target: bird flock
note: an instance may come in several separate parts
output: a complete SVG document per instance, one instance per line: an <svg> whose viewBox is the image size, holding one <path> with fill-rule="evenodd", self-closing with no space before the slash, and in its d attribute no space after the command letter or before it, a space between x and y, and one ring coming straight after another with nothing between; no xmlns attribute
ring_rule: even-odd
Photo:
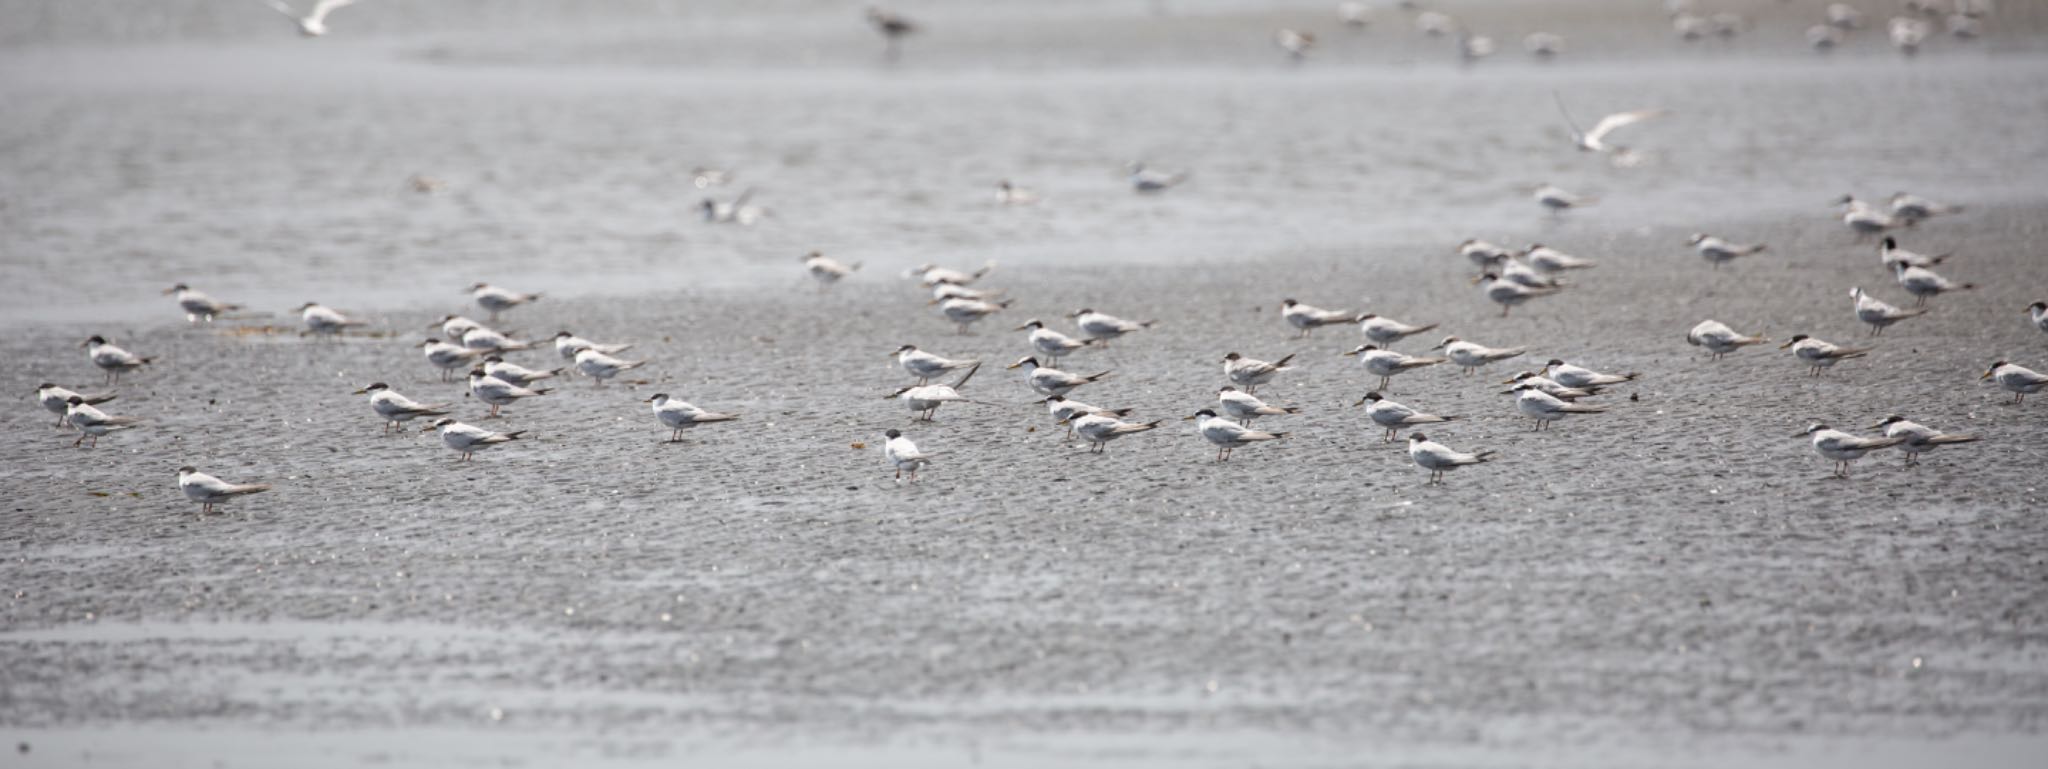
<svg viewBox="0 0 2048 769"><path fill-rule="evenodd" d="M464 289L487 322L449 313L427 325L432 335L413 346L444 383L466 378L468 396L488 408L478 421L503 418L505 407L558 392L564 379L580 375L596 389L652 361L629 357L632 342L596 342L563 329L550 339L523 339L492 327L504 316L543 298L481 282ZM1349 309L1326 309L1287 297L1278 303L1280 322L1297 339L1354 326L1364 342L1349 351L1373 386L1356 404L1384 442L1395 442L1407 430L1407 456L1438 485L1450 471L1495 460L1496 451L1459 451L1415 429L1459 421L1387 397L1393 379L1448 364L1465 376L1530 354L1530 346L1494 346L1448 334L1421 355L1393 349L1440 327L1436 322L1413 323ZM1858 242L1874 243L1883 272L1912 300L1911 308L1889 304L1861 286L1848 286L1854 319L1868 327L1865 346L1842 346L1801 332L1778 344L1811 378L1872 353L1887 327L1926 315L1940 296L1976 288L1936 272L1952 255L1909 252L1899 236L1928 231L1927 222L1965 213L1962 207L1902 192L1876 204L1847 193L1837 200L1841 223ZM1083 307L1056 319L1072 325L1072 334L1041 318L1028 318L1011 330L1022 335L1018 358L1007 364L1045 406L1054 425L1095 454L1122 438L1156 431L1164 420L1134 421L1132 409L1093 406L1069 396L1114 381L1113 371L1065 370L1068 359L1121 344L1139 344L1156 323ZM1183 413L1223 463L1239 448L1284 441L1290 433L1255 427L1260 421L1311 418L1302 407L1263 401L1257 391L1293 370L1293 353L1269 361L1225 350L1220 380L1198 391L1214 394ZM1451 249L1473 268L1469 280L1505 317L1524 304L1567 292L1576 284L1566 276L1599 269L1597 262L1539 242L1517 250L1472 237ZM1498 383L1533 431L1551 431L1558 423L1626 412L1626 406L1599 399L1644 377L1641 372L1604 373L1550 357L1541 367ZM378 380L355 390L387 434L420 419L462 463L477 453L517 442L527 431L495 431L456 419L454 401L419 401ZM1853 462L1874 451L1897 448L1910 466L1938 447L1969 443L1979 437L1943 432L1894 413L1866 427L1875 435L1860 435L1813 421L1799 435L1845 479ZM929 425L948 403L975 403L964 393L983 361L951 358L907 343L889 353L910 381L882 396L908 410L912 425ZM907 272L937 315L963 336L1017 300L982 283L994 265L964 271L926 263ZM35 392L40 407L59 415L57 428L77 431L73 447L94 448L102 437L145 426L140 418L107 413L118 394L82 392L45 382ZM1575 150L1604 157L1616 167L1640 166L1645 156L1615 141L1617 131L1671 115L1654 107L1609 114L1583 129L1560 96L1554 98ZM695 428L739 420L740 414L706 410L664 392L641 400L673 444ZM158 361L95 335L83 342L87 360L109 388L146 373ZM186 466L177 470L177 486L204 514L233 499L269 490L267 483L235 484ZM921 448L903 429L888 429L882 451L898 482L914 483L944 455ZM1683 339L1715 360L1773 340L1704 318ZM301 335L317 342L341 337L373 324L315 301L295 307ZM1767 246L1699 233L1685 241L1711 269L1733 269L1769 253ZM191 325L241 318L246 309L180 283L165 290ZM1746 23L1730 14L1701 15L1691 0L1669 2L1674 28L1684 38L1736 35ZM2012 393L2015 405L2048 387L2048 377L2012 361L1996 360L1978 376ZM1422 33L1458 37L1469 59L1492 44L1444 14L1402 3ZM1942 14L1937 2L1917 0L1890 25L1892 41L1906 51L1925 43L1927 17ZM1864 23L1857 9L1837 2L1808 36L1818 48L1836 45ZM1165 195L1193 177L1132 162L1124 169L1133 195ZM744 192L731 201L703 200L706 223L752 225L769 215ZM798 257L821 293L857 275L861 267L812 251ZM325 35L327 16L354 0L321 0L303 17L278 0L263 1L292 18L307 38ZM1974 38L1991 7L1982 0L1959 0L1944 17L1955 37ZM1543 183L1529 191L1534 202L1553 217L1599 201ZM890 59L920 26L888 12L869 8L866 19L887 39ZM1287 29L1274 38L1294 61L1306 58L1317 40L1312 32ZM1005 179L997 184L998 205L1036 205L1038 194ZM1359 2L1339 3L1338 19L1353 30L1372 24L1372 11ZM1565 49L1561 37L1537 32L1525 41L1532 55L1555 56ZM733 173L700 167L693 174L700 190L724 185ZM2026 307L2029 324L2048 335L2048 301ZM550 345L558 359L530 367L509 358L543 354Z"/></svg>

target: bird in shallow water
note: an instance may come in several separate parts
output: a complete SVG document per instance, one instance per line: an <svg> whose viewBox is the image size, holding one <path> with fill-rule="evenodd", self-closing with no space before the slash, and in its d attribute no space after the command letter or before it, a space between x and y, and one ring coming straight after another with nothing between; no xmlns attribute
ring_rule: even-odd
<svg viewBox="0 0 2048 769"><path fill-rule="evenodd" d="M240 305L220 301L181 282L174 285L162 292L167 295L175 295L175 300L186 315L188 323L211 322L220 316L232 311L242 309Z"/></svg>

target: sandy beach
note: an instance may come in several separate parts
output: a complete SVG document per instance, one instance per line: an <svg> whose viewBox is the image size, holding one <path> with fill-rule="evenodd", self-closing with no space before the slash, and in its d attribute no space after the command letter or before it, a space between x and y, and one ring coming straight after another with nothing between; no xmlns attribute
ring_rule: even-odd
<svg viewBox="0 0 2048 769"><path fill-rule="evenodd" d="M150 420L83 450L28 398L4 413L0 542L0 740L11 766L1716 766L2023 766L2048 748L2042 501L2048 410L1976 379L1993 359L2048 370L2048 343L2022 309L2048 297L2039 242L2048 205L2041 9L2016 7L1989 38L1899 58L1873 32L1825 59L1797 43L1821 3L1750 3L1754 33L1693 46L1672 39L1656 2L1610 18L1578 4L1445 4L1503 35L1552 28L1585 48L1543 65L1512 49L1469 68L1386 10L1351 42L1321 4L1007 8L915 4L932 29L891 69L853 3L624 4L570 25L544 4L514 3L480 29L453 28L448 5L365 3L336 13L333 37L302 42L273 14L188 16L161 40L62 3L38 4L0 58L0 282L14 289L0 309L0 388L105 390L78 343L97 333L157 362L123 379L107 411ZM654 361L603 388L574 376L495 421L411 347L480 280L549 294L498 325L542 339L564 328ZM1397 347L1418 354L1445 334L1531 352L1470 377L1435 369L1395 377L1388 397L1462 420L1427 432L1452 447L1501 453L1436 487L1352 405L1375 383L1346 352L1364 340L1344 325L1298 340L1277 315L1282 298L1442 325ZM1684 334L1706 317L1752 332L1866 344L1847 290L1912 303L1828 202L1903 189L1968 207L1898 234L1976 290L1945 295L1818 380L1772 343L1711 362ZM1028 352L1018 325L1087 307L1160 323L1061 368L1113 374L1072 397L1166 423L1093 455L1066 440L1010 363ZM1226 351L1298 364L1259 395L1304 411L1259 423L1291 435L1220 463L1182 417L1211 404ZM1453 246L1466 238L1557 247L1600 264L1501 319ZM1611 411L1530 433L1500 381L1553 357L1642 378L1598 398ZM1859 432L1890 413L1983 439L1904 466L1897 452L1874 453L1841 482L1798 432L1812 418ZM430 434L383 435L357 388L376 380L523 439L461 463ZM923 262L978 267L1016 304L960 337L902 271ZM1586 115L1654 105L1674 111L1630 137L1651 162L1624 170L1570 150L1552 92ZM887 354L905 343L986 364L929 426L885 395L909 382ZM185 464L277 487L202 520L173 483ZM743 417L670 443L642 401L658 391ZM272 315L190 327L160 290L179 280ZM369 329L337 341L300 338L288 309L310 299L362 314ZM944 454L917 485L896 484L879 448L891 427ZM773 216L753 228L702 222L694 206L751 187ZM1328 52L1292 68L1266 38L1283 23L1324 25ZM1132 196L1120 173L1135 158L1195 175L1166 196ZM1685 245L1695 231L1771 247L1715 271ZM804 279L796 257L815 248L864 268L826 293ZM1549 218L1526 193L1543 180L1602 197L1600 205ZM1001 177L1041 191L1039 206L995 206ZM689 183L694 166L733 167L735 184L702 192ZM531 368L565 365L550 349L511 356ZM417 173L447 180L432 196L406 188Z"/></svg>

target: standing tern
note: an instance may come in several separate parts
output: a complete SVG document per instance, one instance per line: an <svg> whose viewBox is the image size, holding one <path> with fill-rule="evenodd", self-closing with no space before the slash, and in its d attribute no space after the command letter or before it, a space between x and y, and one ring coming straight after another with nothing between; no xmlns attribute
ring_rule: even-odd
<svg viewBox="0 0 2048 769"><path fill-rule="evenodd" d="M1974 442L1980 440L1978 436L1961 434L1947 434L1908 420L1898 415L1890 415L1869 429L1884 429L1886 437L1906 439L1897 447L1906 454L1905 465L1917 465L1919 454L1931 451L1940 446Z"/></svg>
<svg viewBox="0 0 2048 769"><path fill-rule="evenodd" d="M1891 214L1870 205L1852 195L1844 195L1835 202L1844 208L1842 219L1844 225L1861 237L1875 234L1906 225L1908 223Z"/></svg>
<svg viewBox="0 0 2048 769"><path fill-rule="evenodd" d="M350 318L337 311L314 302L307 302L295 310L301 314L302 323L305 327L301 334L331 337L343 334L348 329L368 325L365 321Z"/></svg>
<svg viewBox="0 0 2048 769"><path fill-rule="evenodd" d="M1227 461L1236 448L1260 442L1277 440L1287 436L1285 432L1269 432L1254 430L1219 416L1212 410L1204 408L1182 421L1197 421L1197 431L1206 440L1218 447L1218 452L1214 461L1220 462Z"/></svg>
<svg viewBox="0 0 2048 769"><path fill-rule="evenodd" d="M2002 387L2015 393L2015 404L2022 404L2026 395L2037 393L2048 385L2048 377L2032 370L2001 360L1993 363L1980 378L1980 381L1988 379L1994 381Z"/></svg>
<svg viewBox="0 0 2048 769"><path fill-rule="evenodd" d="M1420 357L1410 356L1368 344L1343 353L1343 355L1359 357L1361 363L1368 372L1381 378L1377 390L1387 390L1391 377L1408 371L1439 364L1448 361L1443 357Z"/></svg>
<svg viewBox="0 0 2048 769"><path fill-rule="evenodd" d="M953 299L965 299L992 302L1004 292L1000 289L976 289L949 282L932 283L932 300L928 303L934 306Z"/></svg>
<svg viewBox="0 0 2048 769"><path fill-rule="evenodd" d="M111 416L86 403L82 397L73 395L67 402L66 423L80 431L80 435L72 446L77 447L89 439L91 448L96 448L98 438L107 433L134 428L144 421L139 417Z"/></svg>
<svg viewBox="0 0 2048 769"><path fill-rule="evenodd" d="M1531 267L1546 273L1556 273L1579 269L1587 269L1595 266L1596 262L1575 256L1541 244L1531 244L1522 255Z"/></svg>
<svg viewBox="0 0 2048 769"><path fill-rule="evenodd" d="M919 26L906 17L871 6L866 9L865 17L868 22L885 40L884 60L894 63L900 56L900 41L903 37L919 32Z"/></svg>
<svg viewBox="0 0 2048 769"><path fill-rule="evenodd" d="M997 201L1000 205L1011 206L1024 206L1036 204L1040 199L1037 193L1027 188L1014 184L1006 179L997 182Z"/></svg>
<svg viewBox="0 0 2048 769"><path fill-rule="evenodd" d="M1786 343L1780 345L1779 349L1791 349L1793 353L1809 370L1809 376L1820 377L1825 370L1844 360L1865 357L1873 348L1845 348L1802 334L1792 336Z"/></svg>
<svg viewBox="0 0 2048 769"><path fill-rule="evenodd" d="M1768 249L1766 244L1738 244L1721 238L1700 233L1694 233L1688 241L1713 268L1718 269L1721 265L1737 258L1762 252Z"/></svg>
<svg viewBox="0 0 2048 769"><path fill-rule="evenodd" d="M525 294L492 286L486 283L479 282L466 289L464 293L469 293L478 306L488 311L492 323L497 322L499 313L541 299L543 294L537 293Z"/></svg>
<svg viewBox="0 0 2048 769"><path fill-rule="evenodd" d="M1441 416L1421 412L1411 407L1387 399L1378 391L1367 392L1355 405L1367 405L1367 417L1386 430L1382 441L1390 443L1396 440L1400 429L1421 424L1448 422L1463 418L1455 416Z"/></svg>
<svg viewBox="0 0 2048 769"><path fill-rule="evenodd" d="M1435 323L1420 325L1414 325L1368 313L1358 317L1360 330L1369 341L1382 347L1388 347L1402 339L1437 328L1439 324Z"/></svg>
<svg viewBox="0 0 2048 769"><path fill-rule="evenodd" d="M162 292L167 295L175 295L175 299L185 313L189 323L210 322L227 312L242 309L241 305L222 302L204 293L193 289L181 282Z"/></svg>
<svg viewBox="0 0 2048 769"><path fill-rule="evenodd" d="M2033 325L2044 333L2048 333L2048 302L2034 302L2028 306L2027 312Z"/></svg>
<svg viewBox="0 0 2048 769"><path fill-rule="evenodd" d="M1476 239L1468 239L1457 246L1457 252L1464 256L1483 272L1493 270L1497 264L1513 255L1513 250L1485 241Z"/></svg>
<svg viewBox="0 0 2048 769"><path fill-rule="evenodd" d="M1123 436L1153 430L1161 424L1159 420L1143 423L1125 422L1114 417L1091 414L1086 414L1072 421L1071 426L1076 434L1091 445L1091 453L1103 453L1108 442Z"/></svg>
<svg viewBox="0 0 2048 769"><path fill-rule="evenodd" d="M1428 485L1441 485L1445 473L1462 466L1484 463L1498 455L1496 451L1484 451L1473 454L1457 452L1444 445L1431 441L1421 432L1410 434L1408 454L1413 462L1430 473Z"/></svg>
<svg viewBox="0 0 2048 769"><path fill-rule="evenodd" d="M1554 294L1562 289L1555 287L1541 288L1522 285L1502 278L1498 274L1490 272L1483 275L1476 281L1487 298L1501 306L1501 317L1507 317L1512 307L1522 304L1532 298Z"/></svg>
<svg viewBox="0 0 2048 769"><path fill-rule="evenodd" d="M566 330L557 333L553 338L557 352L562 358L573 361L578 353L586 349L609 355L615 355L633 347L632 343L607 344L599 343L579 337Z"/></svg>
<svg viewBox="0 0 2048 769"><path fill-rule="evenodd" d="M470 392L479 400L491 406L487 418L498 418L500 414L500 407L524 398L542 396L552 391L548 388L539 388L529 389L488 375L482 368L471 370L468 380Z"/></svg>
<svg viewBox="0 0 2048 769"><path fill-rule="evenodd" d="M1046 356L1049 365L1057 365L1060 358L1094 344L1094 340L1078 340L1058 331L1046 327L1042 322L1034 317L1012 331L1029 331L1027 342L1040 354Z"/></svg>
<svg viewBox="0 0 2048 769"><path fill-rule="evenodd" d="M1138 330L1148 329L1155 325L1157 321L1131 321L1086 308L1073 312L1069 317L1075 320L1077 326L1085 337L1103 347L1107 347L1109 341Z"/></svg>
<svg viewBox="0 0 2048 769"><path fill-rule="evenodd" d="M1640 375L1634 372L1618 375L1606 374L1566 363L1560 359L1550 359L1541 370L1537 373L1565 387L1574 388L1594 388L1634 381Z"/></svg>
<svg viewBox="0 0 2048 769"><path fill-rule="evenodd" d="M1316 328L1321 326L1352 323L1357 321L1357 316L1350 311L1336 311L1326 310L1302 303L1290 298L1282 301L1282 317L1298 331L1297 338L1306 337Z"/></svg>
<svg viewBox="0 0 2048 769"><path fill-rule="evenodd" d="M1098 381L1108 376L1111 372L1105 371L1089 376L1080 376L1056 369L1040 365L1036 358L1027 356L1006 367L1006 369L1025 368L1027 382L1032 389L1044 395L1064 395L1078 387Z"/></svg>
<svg viewBox="0 0 2048 769"><path fill-rule="evenodd" d="M1291 370L1289 363L1294 356L1290 354L1272 362L1268 362L1244 357L1235 352L1230 352L1223 358L1223 367L1226 378L1230 383L1243 388L1246 393L1255 393L1259 385L1269 382L1282 371Z"/></svg>
<svg viewBox="0 0 2048 769"><path fill-rule="evenodd" d="M657 393L644 401L651 404L652 411L657 420L672 431L667 443L681 443L684 432L699 425L736 420L740 415L707 411L663 393Z"/></svg>
<svg viewBox="0 0 2048 769"><path fill-rule="evenodd" d="M828 289L834 284L849 276L863 265L859 262L844 263L826 256L818 251L812 251L799 258L810 277L818 283L821 291Z"/></svg>
<svg viewBox="0 0 2048 769"><path fill-rule="evenodd" d="M78 398L86 405L97 405L114 400L117 396L113 394L105 394L85 395L47 382L39 385L35 392L39 404L46 410L58 415L56 426L59 430L67 426L66 417L71 399Z"/></svg>
<svg viewBox="0 0 2048 769"><path fill-rule="evenodd" d="M1295 414L1300 413L1301 409L1297 407L1285 407L1269 405L1253 395L1239 391L1235 387L1225 386L1218 391L1219 406L1224 414L1246 426L1259 417Z"/></svg>
<svg viewBox="0 0 2048 769"><path fill-rule="evenodd" d="M1555 216L1569 209L1589 206L1598 202L1598 198L1578 195L1548 183L1539 183L1532 193L1532 198L1541 206Z"/></svg>
<svg viewBox="0 0 2048 769"><path fill-rule="evenodd" d="M326 17L335 10L353 4L357 0L318 0L309 13L301 15L289 5L279 0L261 0L264 4L291 19L295 22L301 36L307 38L319 37L327 33L328 29L325 22Z"/></svg>
<svg viewBox="0 0 2048 769"><path fill-rule="evenodd" d="M1470 375L1479 368L1493 362L1518 357L1526 352L1526 347L1500 348L1492 348L1462 340L1454 336L1447 336L1439 344L1431 349L1442 349L1449 360L1463 369L1463 373Z"/></svg>
<svg viewBox="0 0 2048 769"><path fill-rule="evenodd" d="M1316 42L1314 34L1287 28L1283 28L1275 32L1274 39L1274 44L1287 53L1291 62L1297 64L1303 61Z"/></svg>
<svg viewBox="0 0 2048 769"><path fill-rule="evenodd" d="M949 402L972 402L958 391L978 370L978 363L973 366L956 382L950 385L943 384L906 386L893 392L884 398L901 400L914 414L913 421L933 422L937 408Z"/></svg>
<svg viewBox="0 0 2048 769"><path fill-rule="evenodd" d="M394 428L403 428L403 423L418 417L447 415L450 403L424 404L417 402L390 389L386 383L376 382L357 390L353 394L369 396L369 402L374 412L378 414L384 424L384 432L388 433Z"/></svg>
<svg viewBox="0 0 2048 769"><path fill-rule="evenodd" d="M593 378L601 388L605 381L616 376L621 372L645 365L649 360L626 360L607 355L596 350L587 348L578 352L575 359L577 369L582 373Z"/></svg>
<svg viewBox="0 0 2048 769"><path fill-rule="evenodd" d="M536 370L505 362L501 356L493 354L483 359L483 371L490 376L520 387L526 387L537 381L554 377L565 371L567 367L548 370Z"/></svg>
<svg viewBox="0 0 2048 769"><path fill-rule="evenodd" d="M1871 336L1881 335L1887 327L1902 320L1925 314L1925 309L1902 309L1870 296L1860 288L1852 287L1850 292L1854 303L1854 311L1858 319L1872 327Z"/></svg>
<svg viewBox="0 0 2048 769"><path fill-rule="evenodd" d="M214 508L235 498L271 490L273 486L266 484L232 484L206 473L201 472L192 466L181 466L177 472L177 484L182 493L190 500L202 504L200 516L215 512Z"/></svg>
<svg viewBox="0 0 2048 769"><path fill-rule="evenodd" d="M1889 19L1887 29L1889 40L1901 53L1909 57L1915 55L1931 31L1931 26L1924 20L1902 16Z"/></svg>
<svg viewBox="0 0 2048 769"><path fill-rule="evenodd" d="M1880 244L1879 252L1882 262L1887 269L1892 269L1901 264L1918 268L1929 268L1944 261L1952 255L1947 253L1932 256L1918 253L1899 247L1895 238L1887 235Z"/></svg>
<svg viewBox="0 0 2048 769"><path fill-rule="evenodd" d="M1941 215L1960 213L1963 207L1938 202L1904 192L1898 192L1891 196L1888 201L1892 215L1908 221L1918 221Z"/></svg>
<svg viewBox="0 0 2048 769"><path fill-rule="evenodd" d="M1916 307L1924 306L1928 298L1950 291L1975 289L1975 285L1970 283L1955 283L1926 268L1913 266L1900 262L1893 265L1895 277L1903 288L1916 297Z"/></svg>
<svg viewBox="0 0 2048 769"><path fill-rule="evenodd" d="M749 203L755 190L749 189L743 191L730 202L722 202L710 197L703 198L699 205L705 221L711 223L734 223L743 226L751 226L769 214L769 210Z"/></svg>
<svg viewBox="0 0 2048 769"><path fill-rule="evenodd" d="M1832 50L1843 43L1845 37L1842 30L1823 24L1817 24L1809 27L1804 34L1805 39L1809 46L1820 52L1824 53Z"/></svg>
<svg viewBox="0 0 2048 769"><path fill-rule="evenodd" d="M118 383L120 374L140 368L151 363L155 357L140 357L109 343L102 336L94 335L81 345L87 350L89 361L106 373L106 383L113 384Z"/></svg>
<svg viewBox="0 0 2048 769"><path fill-rule="evenodd" d="M1558 398L1529 383L1525 382L1515 386L1502 394L1517 394L1515 406L1520 413L1534 420L1536 432L1546 430L1554 422L1571 415L1603 413L1607 411L1606 406L1577 403Z"/></svg>
<svg viewBox="0 0 2048 769"><path fill-rule="evenodd" d="M424 356L430 364L441 370L441 381L451 381L453 372L471 368L475 360L487 354L486 350L471 349L458 345L447 343L435 338L428 338L419 345L423 350Z"/></svg>
<svg viewBox="0 0 2048 769"><path fill-rule="evenodd" d="M1073 420L1082 416L1092 415L1118 417L1127 417L1135 410L1131 408L1111 409L1101 408L1057 395L1047 397L1044 401L1056 422L1068 425L1067 438L1073 437Z"/></svg>
<svg viewBox="0 0 2048 769"><path fill-rule="evenodd" d="M463 423L451 418L444 417L432 423L422 432L438 430L445 446L461 455L458 461L472 461L474 452L486 450L496 445L519 439L526 431L499 433Z"/></svg>
<svg viewBox="0 0 2048 769"><path fill-rule="evenodd" d="M444 336L453 342L460 343L464 335L473 329L482 328L483 324L459 315L449 314L427 325L430 330L438 327Z"/></svg>
<svg viewBox="0 0 2048 769"><path fill-rule="evenodd" d="M884 448L884 456L896 469L896 481L902 483L907 472L911 483L917 483L917 473L930 464L932 458L940 452L927 452L922 450L912 441L898 430L890 429L885 434L887 441Z"/></svg>
<svg viewBox="0 0 2048 769"><path fill-rule="evenodd" d="M1628 165L1633 163L1636 156L1627 147L1606 142L1607 135L1621 128L1668 114L1664 109L1646 109L1610 114L1603 117L1589 130L1582 130L1564 105L1561 96L1553 92L1554 101L1570 129L1573 142L1577 149L1583 152L1605 153L1611 155L1612 162L1618 165Z"/></svg>
<svg viewBox="0 0 2048 769"><path fill-rule="evenodd" d="M946 300L940 304L940 311L949 320L957 325L957 335L968 335L970 325L1008 307L1015 300L1006 300L998 302L989 302L980 300L956 298Z"/></svg>
<svg viewBox="0 0 2048 769"><path fill-rule="evenodd" d="M1813 422L1804 431L1792 437L1810 437L1812 446L1817 453L1835 462L1833 477L1845 479L1849 477L1849 464L1871 451L1897 446L1909 440L1903 436L1875 438L1858 436L1834 429L1820 422Z"/></svg>
<svg viewBox="0 0 2048 769"><path fill-rule="evenodd" d="M921 350L913 345L903 345L891 354L903 369L918 379L918 385L928 384L930 380L954 370L969 369L979 365L979 360L956 360L944 358Z"/></svg>
<svg viewBox="0 0 2048 769"><path fill-rule="evenodd" d="M470 329L461 336L461 344L468 349L489 352L506 352L530 349L538 343L532 341L513 339L504 334L489 328L480 326Z"/></svg>
<svg viewBox="0 0 2048 769"><path fill-rule="evenodd" d="M1575 386L1568 386L1545 376L1540 372L1528 372L1524 371L1501 383L1509 385L1525 384L1552 396L1564 400L1572 400L1599 394L1601 387L1593 385Z"/></svg>
<svg viewBox="0 0 2048 769"><path fill-rule="evenodd" d="M942 267L927 263L910 270L909 277L917 278L924 286L936 286L942 284L950 284L964 286L971 284L988 274L995 267L992 262L972 272L968 272Z"/></svg>
<svg viewBox="0 0 2048 769"><path fill-rule="evenodd" d="M1688 332L1686 339L1689 344L1709 349L1712 360L1720 360L1727 354L1745 346L1767 343L1769 339L1760 335L1752 336L1744 335L1717 321L1709 319L1699 323Z"/></svg>
<svg viewBox="0 0 2048 769"><path fill-rule="evenodd" d="M1533 268L1514 255L1499 263L1497 273L1502 279L1521 286L1540 289L1559 288L1563 285L1559 278Z"/></svg>

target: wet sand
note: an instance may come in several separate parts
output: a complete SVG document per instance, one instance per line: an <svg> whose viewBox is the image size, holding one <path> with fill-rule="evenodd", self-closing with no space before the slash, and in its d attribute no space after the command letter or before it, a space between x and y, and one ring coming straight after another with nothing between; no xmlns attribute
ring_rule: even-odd
<svg viewBox="0 0 2048 769"><path fill-rule="evenodd" d="M179 93L86 75L10 85L6 251L9 282L36 290L7 309L0 390L97 381L76 341L98 332L160 363L124 381L108 410L152 421L81 451L28 401L5 412L0 581L0 741L31 743L20 765L229 765L277 755L303 766L587 765L1160 765L1613 766L2021 764L2045 746L2040 432L2048 414L1974 378L1996 357L2042 368L2048 343L2021 312L2041 298L2041 137L2038 58L1969 59L1719 67L1652 56L1644 84L1611 67L1384 74L1271 71L1034 79L923 74L898 96L877 76L762 78L705 90L701 73L593 68L587 93L559 69L380 64L413 74L339 101L334 81L286 99L261 77ZM476 420L485 412L408 349L475 279L556 292L501 325L638 343L646 382L598 388L581 378L486 425L531 436L460 465L431 435L384 436L354 388L378 379ZM1297 341L1276 315L1282 297L1441 325L1460 337L1644 377L1602 399L1613 411L1531 434L1497 383L1525 365L1402 375L1390 397L1467 420L1428 432L1453 447L1502 453L1436 488L1352 406L1372 381L1344 352L1361 341L1344 326ZM1008 363L1025 353L1016 325L1083 306L1161 323L1064 368L1116 373L1073 397L1172 421L1213 401L1224 351L1300 363L1260 395L1306 412L1261 424L1293 435L1223 463L1179 420L1090 456L1066 442ZM1819 381L1769 347L1710 363L1682 338L1697 320L1860 345L1847 287L1909 301L1824 204L1846 190L1878 198L1900 187L1971 206L1901 235L1915 250L1958 253L1942 272L1982 288L1946 297ZM1497 318L1450 245L1470 237L1551 244L1601 263L1566 292ZM367 313L379 334L329 342L243 331L263 320L187 328L156 289L199 274L214 294L281 310L311 297ZM1641 135L1659 164L1623 173L1570 153L1555 134L1548 90L1562 82L1598 110L1664 102L1684 114ZM1892 413L1983 438L1902 469L1898 454L1873 454L1843 483L1796 433L1810 417L1859 428ZM688 220L684 172L702 156L749 157L779 218L749 231ZM990 258L1016 306L959 338L899 271L922 260L969 267ZM886 354L904 342L989 363L931 426L881 397L905 381ZM180 464L278 487L201 521L172 484ZM670 444L641 401L656 391L745 416ZM1196 168L1197 182L1160 199L1132 199L1112 174L1133 154ZM944 453L920 485L896 485L878 447L891 426ZM1543 177L1606 195L1603 205L1550 222L1515 188ZM1712 271L1683 244L1695 229L1772 245L1767 256ZM821 295L799 276L794 255L813 247L869 263L852 281ZM1000 211L978 187L1000 173L1047 191L1043 206ZM447 173L451 191L421 199L401 189L409 172ZM972 108L1021 98L1061 120L1028 121ZM178 59L224 65L288 50L252 45ZM705 114L731 131L665 130L658 117ZM1076 146L1105 126L1133 126L1130 134ZM315 54L381 62L362 46ZM560 366L551 349L513 362Z"/></svg>

